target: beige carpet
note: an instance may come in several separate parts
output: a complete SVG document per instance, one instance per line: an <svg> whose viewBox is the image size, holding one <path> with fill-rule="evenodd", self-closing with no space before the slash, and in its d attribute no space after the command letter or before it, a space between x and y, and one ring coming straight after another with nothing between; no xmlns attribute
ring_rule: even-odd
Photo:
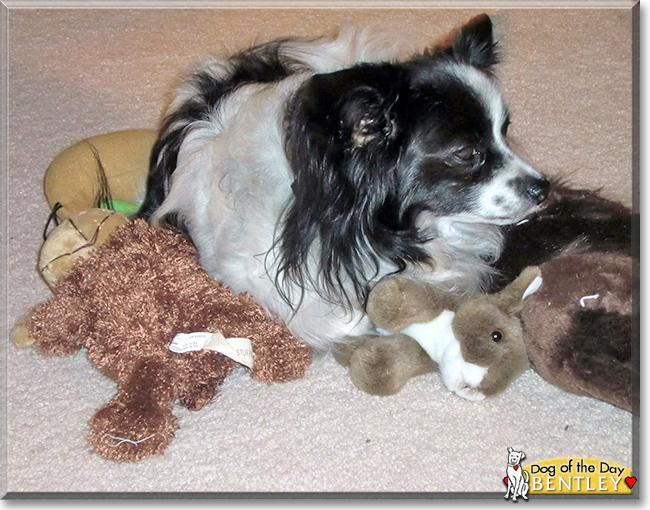
<svg viewBox="0 0 650 510"><path fill-rule="evenodd" d="M634 469L633 416L602 402L561 392L529 370L501 396L478 403L467 402L445 391L435 373L412 380L398 396L380 398L360 393L330 356L316 361L304 380L268 387L251 379L242 370L228 379L219 398L198 413L177 408L181 428L164 456L129 465L116 465L88 452L85 440L88 418L115 393L115 384L93 369L83 353L68 358L44 359L30 349L18 350L3 339L7 370L6 478L2 493L29 495L45 492L323 492L394 492L404 496L478 492L489 498L502 493L508 446L525 451L530 462L559 457L579 456L606 459ZM386 28L410 34L422 47L479 12L475 10L31 10L9 9L9 59L7 209L8 325L50 294L34 265L48 211L42 190L42 176L50 161L64 148L85 137L126 128L155 128L174 79L205 54L235 49L282 35L316 36L346 25ZM632 12L629 6L619 10L506 10L493 12L505 55L498 74L513 114L512 135L517 147L535 167L551 175L561 174L577 185L602 188L604 196L632 204Z"/></svg>

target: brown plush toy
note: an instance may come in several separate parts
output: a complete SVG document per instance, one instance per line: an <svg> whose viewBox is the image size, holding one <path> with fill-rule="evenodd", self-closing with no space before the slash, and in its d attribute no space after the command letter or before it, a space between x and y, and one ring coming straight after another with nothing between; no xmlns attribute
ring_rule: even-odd
<svg viewBox="0 0 650 510"><path fill-rule="evenodd" d="M631 412L638 409L638 395L632 395L633 379L638 377L638 369L633 363L632 340L632 327L638 320L638 311L633 311L632 294L633 283L632 270L633 260L630 254L622 252L592 252L570 253L547 262L541 266L544 282L542 288L526 302L521 314L524 336L531 365L544 379L565 391L602 400Z"/></svg>
<svg viewBox="0 0 650 510"><path fill-rule="evenodd" d="M632 297L639 292L638 253L633 250L634 238L638 239L638 215L622 204L610 200L591 190L571 188L559 182L554 184L548 198L528 220L507 228L506 249L495 267L501 275L501 282L508 282L521 266L533 260L539 265L545 283L541 290L528 300L521 314L528 354L532 367L547 381L568 392L599 399L632 412L638 412L639 357L634 355L634 342L639 340L639 315L638 300Z"/></svg>
<svg viewBox="0 0 650 510"><path fill-rule="evenodd" d="M135 220L117 228L101 246L94 248L87 259L76 262L69 273L55 282L53 298L35 307L29 316L12 330L12 339L18 345L32 345L45 356L59 356L73 354L83 347L87 348L89 358L98 370L118 383L118 393L97 411L90 421L89 443L93 450L105 458L120 462L131 462L162 453L169 444L178 425L172 410L175 403L196 411L210 402L227 376L240 364L217 351L203 350L181 353L172 352L169 347L176 335L199 332L213 333L220 332L224 338L249 338L254 355L250 376L266 383L290 381L302 377L311 363L311 350L292 336L285 327L271 318L247 295L233 296L229 289L210 278L199 263L194 247L181 235L152 227L142 220ZM88 243L92 243L95 236L89 236Z"/></svg>
<svg viewBox="0 0 650 510"><path fill-rule="evenodd" d="M541 284L540 271L535 266L525 269L518 278L499 293L491 295L477 294L461 297L442 292L434 287L402 277L391 277L381 281L370 292L367 305L368 315L378 327L392 334L388 336L366 336L353 345L340 348L335 354L337 361L350 368L350 374L354 383L365 392L378 395L396 394L410 378L438 369L447 388L463 398L477 400L500 393L529 366L520 321L516 314L522 309L524 299L538 289Z"/></svg>

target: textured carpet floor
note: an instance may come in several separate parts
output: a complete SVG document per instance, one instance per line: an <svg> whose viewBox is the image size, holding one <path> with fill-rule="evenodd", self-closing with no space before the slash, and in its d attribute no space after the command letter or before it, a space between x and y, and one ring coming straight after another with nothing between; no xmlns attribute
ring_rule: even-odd
<svg viewBox="0 0 650 510"><path fill-rule="evenodd" d="M219 397L198 413L177 408L181 428L165 455L132 465L116 465L88 452L85 440L88 418L115 392L115 384L93 369L83 353L68 358L44 359L30 349L19 350L3 341L7 362L7 491L23 493L125 491L165 492L276 491L502 492L508 445L526 452L529 461L571 456L600 458L633 467L632 416L603 402L563 393L529 370L501 396L478 403L467 402L445 391L436 374L413 379L397 396L381 398L360 393L330 356L317 360L303 380L269 387L252 380L242 370L227 380ZM385 28L407 33L422 47L479 12L466 10L273 10L9 10L8 199L8 325L51 293L36 272L35 262L48 209L42 191L42 176L50 161L64 148L85 137L126 128L155 128L174 79L204 55L236 49L280 35L321 35L345 25ZM513 115L512 136L520 153L537 168L551 175L563 174L574 184L602 189L604 196L632 204L632 11L622 10L507 10L494 12L505 57L498 74Z"/></svg>

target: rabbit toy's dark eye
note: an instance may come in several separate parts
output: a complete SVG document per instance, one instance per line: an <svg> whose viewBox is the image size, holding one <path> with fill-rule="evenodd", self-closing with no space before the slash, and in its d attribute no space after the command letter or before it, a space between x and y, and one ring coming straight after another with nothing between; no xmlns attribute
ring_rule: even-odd
<svg viewBox="0 0 650 510"><path fill-rule="evenodd" d="M492 332L491 336L493 340L493 341L498 342L502 340L503 336L501 332L499 331L496 331Z"/></svg>

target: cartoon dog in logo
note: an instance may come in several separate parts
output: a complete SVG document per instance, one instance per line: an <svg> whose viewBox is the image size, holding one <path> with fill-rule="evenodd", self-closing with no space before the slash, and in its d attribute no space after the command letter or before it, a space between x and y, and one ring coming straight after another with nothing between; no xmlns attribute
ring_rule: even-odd
<svg viewBox="0 0 650 510"><path fill-rule="evenodd" d="M517 501L517 497L521 497L525 500L528 500L527 495L529 488L529 480L528 473L523 472L520 461L526 457L524 452L517 451L510 447L508 449L507 482L507 491L504 499L508 499L511 495L513 501Z"/></svg>

